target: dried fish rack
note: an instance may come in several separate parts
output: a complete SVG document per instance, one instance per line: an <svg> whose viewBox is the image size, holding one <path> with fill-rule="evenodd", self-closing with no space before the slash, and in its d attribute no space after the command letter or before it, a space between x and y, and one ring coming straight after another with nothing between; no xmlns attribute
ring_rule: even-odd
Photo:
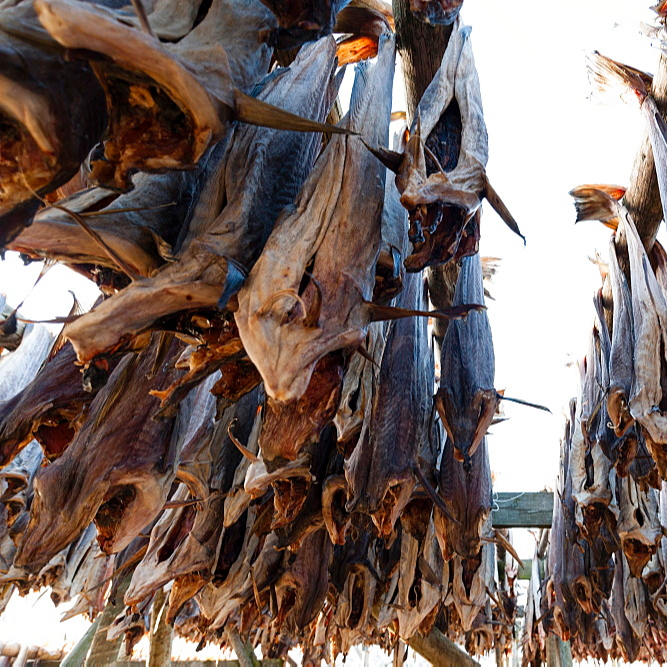
<svg viewBox="0 0 667 667"><path fill-rule="evenodd" d="M518 497L494 514L486 435L503 397L494 387L494 350L483 298L486 268L478 252L482 199L520 236L518 225L486 176L488 144L470 32L458 15L462 1L396 0L394 11L378 0L276 2L272 0L133 0L131 11L112 1L24 0L0 9L0 93L12 88L13 98L0 102L0 245L29 259L64 263L97 283L102 294L90 312L75 305L55 343L38 327L19 328L16 309L5 314L0 342L8 351L0 365L0 610L14 593L49 587L54 604L77 598L68 615L86 614L95 624L63 664L107 664L128 659L137 640L150 633L150 664L168 664L173 634L234 650L241 665L255 664L259 646L267 664L299 645L308 664L329 660L361 643L393 650L398 663L406 643L436 664L476 664L469 654L508 653L515 639L517 565L508 526L549 524L549 509L526 510L543 496ZM389 141L397 41L405 64L409 127ZM340 64L358 62L348 113L339 119ZM497 577L496 545L505 565ZM426 318L435 319L433 347Z"/></svg>

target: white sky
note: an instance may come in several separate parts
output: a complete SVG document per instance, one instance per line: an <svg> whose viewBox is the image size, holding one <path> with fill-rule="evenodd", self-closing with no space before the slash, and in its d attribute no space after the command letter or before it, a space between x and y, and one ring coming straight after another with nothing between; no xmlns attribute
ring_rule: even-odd
<svg viewBox="0 0 667 667"><path fill-rule="evenodd" d="M509 4L495 0L467 0L462 10L462 20L473 27L472 41L480 79L490 143L489 178L515 217L528 241L525 248L487 205L482 224L481 254L502 258L491 288L495 301L488 302L496 353L496 388L505 388L508 395L547 405L554 415L507 403L503 406L508 421L494 427L489 443L496 491L530 491L553 487L558 468L559 442L570 397L576 395L579 378L573 362L586 354L594 313L591 299L601 284L597 267L588 260L598 251L606 259L610 231L593 221L574 226L575 213L568 190L583 183L613 183L627 185L632 164L642 136L642 118L635 105L620 102L603 105L591 95L584 59L593 49L653 73L659 53L639 31L639 22L653 23L654 14L640 3L617 0L565 0L557 4L518 0ZM67 289L73 289L84 303L91 304L97 288L59 266L36 288L22 310L27 316L45 319L68 312L72 301ZM68 641L83 630L55 625L56 614L46 596L36 607L29 606L28 617L34 619L39 608L39 628L22 620L18 604L0 620L0 639L40 643L42 637L59 646L65 629ZM39 270L39 264L24 269L10 253L0 268L0 287L14 304L26 295ZM534 541L528 536L519 539L520 556L531 557ZM402 99L396 99L394 109L405 109Z"/></svg>

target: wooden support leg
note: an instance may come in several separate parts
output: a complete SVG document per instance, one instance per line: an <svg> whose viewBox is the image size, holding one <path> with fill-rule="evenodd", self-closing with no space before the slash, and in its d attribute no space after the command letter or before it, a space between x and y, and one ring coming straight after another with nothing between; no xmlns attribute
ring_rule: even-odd
<svg viewBox="0 0 667 667"><path fill-rule="evenodd" d="M97 617L80 640L67 655L61 664L61 667L78 667L84 663L87 655L92 643L101 619L101 615L98 615Z"/></svg>
<svg viewBox="0 0 667 667"><path fill-rule="evenodd" d="M157 591L154 599L151 613L150 646L149 657L147 661L147 667L163 667L171 665L171 654L174 632L173 627L166 623L167 602L168 596L162 588Z"/></svg>
<svg viewBox="0 0 667 667"><path fill-rule="evenodd" d="M116 664L118 654L120 645L123 640L122 634L117 640L111 642L107 640L107 632L114 619L123 608L123 598L131 579L132 572L130 570L118 587L115 600L108 602L100 617L99 625L93 639L89 654L85 663L86 667L112 665Z"/></svg>

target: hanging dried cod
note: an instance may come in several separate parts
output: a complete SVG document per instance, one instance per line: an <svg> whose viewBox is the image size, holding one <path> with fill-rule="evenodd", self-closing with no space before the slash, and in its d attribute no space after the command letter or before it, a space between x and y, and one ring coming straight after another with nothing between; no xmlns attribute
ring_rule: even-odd
<svg viewBox="0 0 667 667"><path fill-rule="evenodd" d="M319 148L320 135L295 133L238 125L209 177L192 217L182 249L175 260L149 280L138 280L76 322L66 327L66 334L76 348L80 361L88 362L99 354L109 351L162 318L192 308L217 308L220 301L223 306L241 284L245 275L255 262L281 210L290 203L309 172ZM331 39L322 40L304 49L289 68L276 71L259 86L258 100L280 104L293 111L308 107L315 118L324 119L338 91L338 80L334 79L335 61L335 42ZM286 163L297 165L294 169L284 169Z"/></svg>
<svg viewBox="0 0 667 667"><path fill-rule="evenodd" d="M415 469L420 455L434 470L436 462L436 453L428 454L429 449L434 450L432 393L434 384L433 356L429 346L426 318L413 317L390 322L383 355L359 441L345 465L345 473L351 492L346 507L347 511L364 511L370 514L380 535L387 537L393 532L395 523L412 496L415 486ZM397 306L409 310L426 310L427 302L426 287L422 276L417 274L406 277L403 290L396 300Z"/></svg>
<svg viewBox="0 0 667 667"><path fill-rule="evenodd" d="M332 350L360 345L365 337L370 318L367 302L371 297L381 233L380 218L384 193L384 169L356 137L336 136L330 141L301 192L293 209L289 209L278 222L262 254L239 294L239 308L236 319L244 347L262 375L268 395L280 401L291 401L303 395L317 361ZM349 113L341 125L380 144L387 142L395 52L394 39L388 35L381 40L377 64L371 66L367 61L358 66Z"/></svg>
<svg viewBox="0 0 667 667"><path fill-rule="evenodd" d="M107 553L115 553L124 548L162 509L175 474L180 445L178 435L181 428L174 430L174 419L158 421L152 419L157 407L157 400L147 392L150 387L161 389L174 379L176 372L164 366L177 351L178 345L171 335L155 335L152 343L139 356L127 355L113 372L108 383L93 401L85 424L60 458L40 472L35 481L35 498L32 506L30 523L16 560L17 564L33 569L42 565L79 535L94 518L97 525L99 546ZM144 382L147 376L151 379L148 387Z"/></svg>
<svg viewBox="0 0 667 667"><path fill-rule="evenodd" d="M486 198L510 228L521 237L518 225L489 183L485 169L488 158L488 138L483 115L481 98L470 38L470 29L457 19L439 70L425 92L416 111L408 142L402 154L380 148L373 151L396 175L396 184L401 195L401 202L410 213L410 239L415 248L405 262L407 270L416 271L476 253L478 249L481 199Z"/></svg>

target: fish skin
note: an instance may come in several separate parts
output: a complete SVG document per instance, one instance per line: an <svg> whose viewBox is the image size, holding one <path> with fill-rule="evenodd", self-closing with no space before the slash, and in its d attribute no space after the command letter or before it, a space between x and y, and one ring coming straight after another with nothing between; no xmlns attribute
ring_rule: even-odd
<svg viewBox="0 0 667 667"><path fill-rule="evenodd" d="M154 370L155 355L162 343L160 335L155 335L152 344L136 357L129 355L124 358L112 374L109 382L94 399L87 420L63 455L48 467L41 470L34 483L35 494L28 528L15 563L31 569L38 568L78 536L93 518L98 525L100 547L106 554L121 551L161 510L176 472L180 426L175 429L175 419L156 421L151 418L157 407L157 400L150 395L143 381L146 375L151 376L150 387L161 388L173 380L176 372L163 367ZM120 505L121 517L116 517L110 500ZM170 343L171 355L178 350L178 342ZM122 382L122 392L116 384ZM108 513L99 513L107 507Z"/></svg>
<svg viewBox="0 0 667 667"><path fill-rule="evenodd" d="M5 5L0 12L0 115L4 128L11 126L20 138L18 146L13 146L9 134L0 137L3 146L4 164L0 172L3 188L0 197L0 248L6 247L31 221L40 204L39 199L59 188L73 177L90 151L101 138L107 123L107 116L103 90L99 85L90 66L85 62L68 59L64 51L44 32L36 19L33 2L21 2L12 7Z"/></svg>
<svg viewBox="0 0 667 667"><path fill-rule="evenodd" d="M244 348L262 376L267 393L271 398L283 402L295 401L305 392L317 361L330 351L362 344L371 318L364 303L371 298L377 257L381 240L381 216L384 193L385 169L365 148L360 139L341 135L332 138L303 187L294 206L281 217L239 295L239 307L235 315ZM391 107L391 89L395 60L394 38L388 35L381 40L377 63L372 66L365 62L358 66L350 110L341 125L360 134L375 144L386 145ZM302 295L298 293L304 276L310 278ZM302 312L299 303L305 304L306 312Z"/></svg>
<svg viewBox="0 0 667 667"><path fill-rule="evenodd" d="M197 185L202 169L198 167L188 171L172 171L165 174L137 174L133 179L133 190L122 195L104 188L87 189L58 202L59 206L84 215L87 222L138 276L149 277L165 263L173 252L181 232L182 225L187 225L189 211L196 201ZM60 209L47 207L36 214L32 224L6 247L34 258L51 258L70 265L91 263L117 270L122 270L68 213ZM96 211L93 216L85 216L88 211ZM118 209L139 209L124 211Z"/></svg>
<svg viewBox="0 0 667 667"><path fill-rule="evenodd" d="M499 401L499 396L494 387L495 361L491 331L486 310L470 312L465 320L457 320L449 323L442 348L440 387L436 396L436 406L449 437L454 445L457 459L464 462L468 461L478 447L491 423ZM454 305L469 303L484 304L481 258L477 254L463 259L454 298Z"/></svg>
<svg viewBox="0 0 667 667"><path fill-rule="evenodd" d="M425 318L412 317L390 322L379 371L373 387L373 398L357 445L345 465L345 474L352 494L345 509L369 512L380 534L386 537L392 533L397 519L410 499L415 485L413 468L417 463L417 456L431 437L431 423L433 412L432 394L434 383L433 357L428 338L428 326ZM396 300L396 306L424 311L428 304L425 284L421 274L408 274L403 289Z"/></svg>
<svg viewBox="0 0 667 667"><path fill-rule="evenodd" d="M609 392L607 400L607 407L610 419L617 437L622 437L635 422L629 406L634 374L634 361L633 357L634 343L632 300L627 280L619 265L616 247L615 238L610 240L609 263L609 277L612 291L613 309L611 348L609 363Z"/></svg>
<svg viewBox="0 0 667 667"><path fill-rule="evenodd" d="M181 453L182 461L192 460L196 450L204 443L204 449L199 456L203 458L201 477L196 484L189 483L189 476L183 475L182 470L190 464L181 462L177 475L189 488L188 496L203 499L198 505L167 511L153 529L147 553L137 567L125 596L125 603L129 605L135 604L171 579L188 576L199 579L201 589L212 577L221 546L225 495L232 485L234 471L242 456L228 435L228 428L234 419L238 422L233 429L235 436L243 441L247 440L258 403L259 391L256 390L226 411L201 443L201 436L186 442ZM212 420L215 410L215 400L206 409L206 421ZM179 605L183 605L187 600L180 598ZM174 543L174 536L182 541ZM185 529L178 524L190 527Z"/></svg>
<svg viewBox="0 0 667 667"><path fill-rule="evenodd" d="M619 228L627 240L629 257L634 338L634 370L633 383L629 401L631 413L644 429L648 438L658 445L667 443L667 410L664 411L663 378L667 364L666 352L667 336L667 300L658 283L648 257L632 220L627 212L623 210L620 219Z"/></svg>
<svg viewBox="0 0 667 667"><path fill-rule="evenodd" d="M70 49L83 49L86 53L97 52L105 57L92 63L93 68L105 90L109 112L110 126L102 160L91 159L91 180L119 189L128 188L128 171L135 169L158 170L168 168L183 168L195 164L213 142L223 136L226 122L236 107L235 85L254 84L238 74L245 69L254 76L268 70L269 48L256 42L252 47L246 35L246 45L236 54L233 48L235 39L241 36L244 24L253 25L258 30L268 24L264 8L254 3L214 2L202 22L174 45L163 45L146 33L121 23L122 13L69 0L35 0L35 7L41 22L58 43ZM227 21L237 19L235 30L220 30ZM239 84L234 81L230 59L234 63ZM142 133L142 144L137 143L137 129ZM232 46L229 58L224 46ZM227 35L221 44L220 35Z"/></svg>
<svg viewBox="0 0 667 667"><path fill-rule="evenodd" d="M157 320L185 309L202 308L217 308L227 282L228 268L235 265L243 273L249 270L257 258L281 210L290 203L310 170L319 149L319 135L288 132L244 125L236 127L226 146L218 148L209 182L205 185L176 258L149 280L137 281L93 310L85 317L67 327L66 334L75 346L80 361L87 363L96 356L114 347L129 334L133 335L152 325ZM289 110L297 110L307 104L317 119L324 119L339 87L335 77L335 43L332 38L307 46L291 66L272 75L267 83L261 87L258 100L279 103Z"/></svg>

